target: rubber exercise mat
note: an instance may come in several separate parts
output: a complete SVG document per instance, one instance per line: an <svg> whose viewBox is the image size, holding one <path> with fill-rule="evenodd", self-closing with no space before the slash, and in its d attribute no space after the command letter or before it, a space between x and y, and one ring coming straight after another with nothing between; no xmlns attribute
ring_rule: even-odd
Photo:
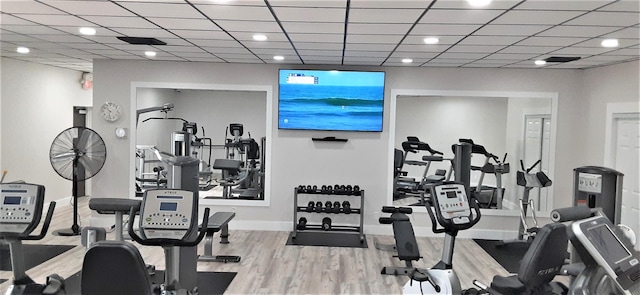
<svg viewBox="0 0 640 295"><path fill-rule="evenodd" d="M528 249L529 245L528 243L515 243L506 245L502 245L502 241L477 239L473 240L506 270L511 273L517 273L521 260Z"/></svg>
<svg viewBox="0 0 640 295"><path fill-rule="evenodd" d="M223 294L237 274L236 272L198 272L198 285L199 295L208 295ZM79 272L65 279L65 287L67 294L81 294L81 272ZM155 274L150 277L153 284L158 284L162 282L164 278L164 270L156 270Z"/></svg>
<svg viewBox="0 0 640 295"><path fill-rule="evenodd" d="M364 248L368 248L366 237L362 243L360 241L359 235L355 234L347 234L324 232L298 232L295 241L292 237L293 231L288 237L286 245L316 246L335 247L345 247Z"/></svg>
<svg viewBox="0 0 640 295"><path fill-rule="evenodd" d="M25 266L27 270L65 252L75 247L70 245L31 245L23 244ZM0 270L7 271L12 271L9 247L8 245L0 245Z"/></svg>

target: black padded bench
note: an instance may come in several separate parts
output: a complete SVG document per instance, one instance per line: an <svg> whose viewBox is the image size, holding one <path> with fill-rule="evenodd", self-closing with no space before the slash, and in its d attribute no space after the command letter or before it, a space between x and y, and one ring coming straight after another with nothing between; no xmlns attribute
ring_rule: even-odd
<svg viewBox="0 0 640 295"><path fill-rule="evenodd" d="M238 262L241 260L241 256L219 255L213 255L212 252L213 237L215 232L221 231L220 236L221 239L220 244L229 244L228 237L229 236L228 229L228 224L235 216L235 212L217 212L210 216L207 225L206 237L205 238L204 255L198 256L198 261L230 262Z"/></svg>
<svg viewBox="0 0 640 295"><path fill-rule="evenodd" d="M100 214L115 214L115 239L119 241L123 241L123 214L129 214L132 207L133 207L135 212L138 212L140 208L141 202L140 200L117 198L91 198L89 202L89 208L96 211Z"/></svg>
<svg viewBox="0 0 640 295"><path fill-rule="evenodd" d="M396 244L394 248L397 252L397 258L405 263L405 267L383 267L380 274L393 275L404 275L413 276L417 269L412 262L421 259L414 231L410 219L407 215L412 213L412 208L406 207L398 207L384 206L382 212L392 214L388 217L380 217L378 221L382 224L392 224Z"/></svg>

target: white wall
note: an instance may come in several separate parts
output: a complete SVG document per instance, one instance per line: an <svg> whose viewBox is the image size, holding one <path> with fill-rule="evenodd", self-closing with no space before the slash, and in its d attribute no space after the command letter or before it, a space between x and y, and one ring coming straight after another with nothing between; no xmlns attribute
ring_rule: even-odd
<svg viewBox="0 0 640 295"><path fill-rule="evenodd" d="M271 206L265 208L249 207L237 208L236 224L252 225L257 229L290 229L292 224L293 188L300 184L358 184L366 190L365 211L369 212L365 219L365 230L388 229L378 226L379 208L387 203L387 180L388 174L389 114L385 112L384 133L348 133L277 130L277 69L287 67L277 65L201 64L171 62L115 61L96 60L94 66L96 104L101 104L106 96L124 105L124 114L130 114L131 83L136 82L162 82L261 85L272 86L274 91L274 107L271 116L273 125L271 185ZM555 203L559 206L571 203L572 176L559 170L570 170L582 155L569 147L580 141L582 135L573 132L573 120L582 113L580 102L581 71L574 70L456 69L406 68L383 68L387 73L385 94L386 98L385 107L388 113L390 89L421 89L446 90L554 92L559 93L558 147L556 159L557 174L554 187ZM115 141L112 134L113 124L94 118L94 127L99 133L109 131L105 138L109 150L123 157L118 159L108 159L104 169L113 173L100 173L93 183L94 195L101 197L129 195L128 163L125 156L132 154L126 141ZM509 230L518 222L512 216L500 217L486 217L478 226L492 231ZM312 142L310 138L330 135L349 138L349 142L342 144L319 142ZM127 125L130 118L125 115L118 124ZM225 206L216 206L215 210L223 210ZM380 69L358 67L359 70Z"/></svg>
<svg viewBox="0 0 640 295"><path fill-rule="evenodd" d="M1 134L0 139L1 149L2 169L10 171L4 181L21 180L45 185L47 200L55 200L70 196L72 185L71 181L62 178L53 169L49 161L49 148L54 138L66 128L72 127L73 111L73 106L92 106L92 90L82 90L80 82L81 72L3 58L0 65L2 69L1 76L1 107L0 120Z"/></svg>
<svg viewBox="0 0 640 295"><path fill-rule="evenodd" d="M604 165L604 157L606 114L607 104L614 102L640 102L640 61L636 61L626 63L589 70L585 71L581 87L583 96L582 102L587 108L587 112L576 121L576 131L590 134L586 137L581 149L585 149L585 157L578 162L576 167L587 165ZM633 180L625 178L624 182Z"/></svg>

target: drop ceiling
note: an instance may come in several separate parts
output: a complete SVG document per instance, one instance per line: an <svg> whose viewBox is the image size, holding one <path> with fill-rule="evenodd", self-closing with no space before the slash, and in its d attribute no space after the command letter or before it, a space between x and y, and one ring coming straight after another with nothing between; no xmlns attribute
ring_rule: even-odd
<svg viewBox="0 0 640 295"><path fill-rule="evenodd" d="M541 68L584 69L637 60L640 56L640 0L601 1L589 0L585 1L495 0L487 7L473 8L466 1L444 0L422 1L336 0L242 0L228 1L204 0L14 1L1 0L0 5L0 53L3 57L83 71L91 71L94 59L133 60L150 60L223 63L380 66L488 68ZM168 45L130 45L116 37L153 37ZM548 63L542 66L535 65L533 61L553 57L581 57L569 63ZM601 47L600 42L608 38L619 39L619 46L614 48ZM93 37L79 34L79 27L92 27L98 31ZM439 37L439 43L430 45L423 42L425 37ZM268 41L253 41L253 34L266 34ZM30 53L25 55L15 52L18 46L29 47ZM156 57L146 57L144 51L157 51ZM412 59L413 63L403 63L401 59ZM283 56L284 60L273 60L276 55Z"/></svg>

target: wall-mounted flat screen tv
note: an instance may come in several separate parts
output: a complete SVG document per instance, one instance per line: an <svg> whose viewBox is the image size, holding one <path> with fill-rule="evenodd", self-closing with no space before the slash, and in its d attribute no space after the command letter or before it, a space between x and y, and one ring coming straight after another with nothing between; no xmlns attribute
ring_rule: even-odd
<svg viewBox="0 0 640 295"><path fill-rule="evenodd" d="M279 129L345 131L364 131L381 132L383 123L384 87L385 72L359 71L312 70L279 70Z"/></svg>

